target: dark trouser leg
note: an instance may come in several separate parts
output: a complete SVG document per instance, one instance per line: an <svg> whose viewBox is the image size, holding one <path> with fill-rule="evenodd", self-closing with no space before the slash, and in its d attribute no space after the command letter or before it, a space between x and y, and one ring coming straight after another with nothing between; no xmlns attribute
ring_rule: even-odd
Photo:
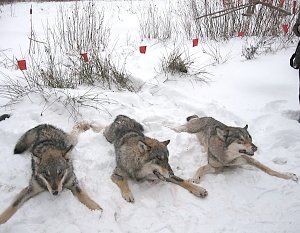
<svg viewBox="0 0 300 233"><path fill-rule="evenodd" d="M299 70L299 106L300 104L300 68Z"/></svg>

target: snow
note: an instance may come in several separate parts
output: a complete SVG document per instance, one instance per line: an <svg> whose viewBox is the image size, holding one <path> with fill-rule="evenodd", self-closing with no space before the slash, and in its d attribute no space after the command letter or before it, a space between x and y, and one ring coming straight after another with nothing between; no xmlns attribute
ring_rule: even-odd
<svg viewBox="0 0 300 233"><path fill-rule="evenodd" d="M248 129L259 151L253 157L275 170L300 174L300 125L296 120L300 114L298 100L298 72L289 67L288 61L294 47L279 51L275 54L264 54L253 60L247 61L241 56L241 49L246 39L237 38L226 42L220 42L219 46L223 55L230 55L226 63L207 66L210 80L207 84L186 79L179 79L163 82L166 78L158 73L161 55L173 46L172 42L164 43L150 40L140 41L135 10L142 6L147 1L106 1L97 3L104 6L107 14L111 15L111 30L116 42L116 57L127 54L126 67L134 78L145 83L139 93L106 91L95 88L91 92L104 94L112 103L104 105L105 111L97 111L92 108L82 108L80 120L90 121L105 125L111 123L117 114L125 114L143 124L147 135L162 141L169 139L170 164L177 175L186 179L192 177L199 166L206 163L205 155L195 136L185 133L177 134L167 127L183 125L187 116L195 114L211 116L230 126L241 126L250 125ZM135 198L135 203L128 203L123 199L117 186L109 179L115 166L113 146L106 141L102 134L89 131L81 134L73 155L75 172L80 182L94 200L102 206L105 212L91 211L74 198L71 192L65 189L58 197L53 197L46 191L25 203L8 222L0 226L0 232L10 233L17 232L55 233L106 232L148 232L171 233L175 232L238 233L256 232L263 233L297 233L300 228L300 188L299 183L270 176L255 168L247 166L205 176L200 185L208 190L208 196L204 199L198 198L178 186L165 183L154 184L129 181L129 185ZM27 185L31 175L30 154L13 155L13 149L20 136L28 129L42 123L52 124L68 132L75 123L64 107L56 103L46 108L41 97L34 94L17 104L6 108L0 108L0 115L7 113L13 114L10 118L0 122L1 147L0 166L0 212L5 209L21 189ZM0 50L5 50L9 57L25 58L29 43L29 9L32 4L34 12L34 26L38 34L43 32L43 23L53 21L59 3L18 3L3 7L0 16ZM200 38L200 46L191 47L192 42L187 40L183 42L183 47L195 58L196 65L211 64L211 58L202 52L208 42ZM22 79L22 72L0 66L1 72L17 79ZM142 44L148 45L146 54L140 54L137 47ZM88 91L90 87L80 87L78 92ZM7 100L0 98L0 105L5 104Z"/></svg>

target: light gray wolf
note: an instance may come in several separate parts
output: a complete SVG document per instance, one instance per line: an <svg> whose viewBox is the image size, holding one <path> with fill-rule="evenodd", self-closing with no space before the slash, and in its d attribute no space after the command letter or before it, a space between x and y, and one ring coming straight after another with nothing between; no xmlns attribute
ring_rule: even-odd
<svg viewBox="0 0 300 233"><path fill-rule="evenodd" d="M112 181L118 186L124 199L129 202L134 202L134 198L129 188L127 180L132 179L136 181L142 181L146 180L153 181L158 181L160 180L176 184L191 192L196 196L201 197L207 196L207 191L203 188L195 185L174 175L174 174L168 160L169 154L167 147L170 141L169 140L161 142L155 139L147 137L143 133L144 130L142 125L133 119L123 115L118 115L115 119L113 123L106 127L103 133L108 142L113 143L114 145L116 157L116 167L111 177Z"/></svg>
<svg viewBox="0 0 300 233"><path fill-rule="evenodd" d="M57 195L65 188L69 189L78 200L92 210L102 210L100 206L88 196L86 192L79 184L73 169L72 161L70 157L71 152L77 142L77 138L78 134L87 130L92 127L86 123L78 123L73 128L71 133L69 134L49 124L41 124L27 131L18 141L14 149L14 154L20 154L28 150L31 154L32 160L31 164L32 170L32 175L28 186L22 190L11 204L0 216L0 224L4 223L28 200L38 194L48 189L51 195Z"/></svg>
<svg viewBox="0 0 300 233"><path fill-rule="evenodd" d="M177 132L185 132L196 135L201 145L203 146L208 158L208 164L199 168L194 176L191 180L195 183L199 183L201 178L208 173L214 173L222 171L223 168L227 167L231 167L248 164L256 167L268 174L274 176L285 179L291 179L297 182L298 178L296 174L290 173L284 173L275 171L256 160L252 157L257 150L257 147L252 142L252 138L248 131L247 132L248 124L244 128L228 126L211 117L199 117L195 115L187 117L187 122L183 125L172 129Z"/></svg>

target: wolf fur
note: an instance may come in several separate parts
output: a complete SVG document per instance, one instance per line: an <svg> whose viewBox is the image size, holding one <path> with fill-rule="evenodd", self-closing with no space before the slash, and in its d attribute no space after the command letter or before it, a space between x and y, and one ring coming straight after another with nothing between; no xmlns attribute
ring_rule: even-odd
<svg viewBox="0 0 300 233"><path fill-rule="evenodd" d="M85 123L78 123L73 127L72 132L68 134L52 125L44 124L39 125L27 131L18 141L14 149L14 154L20 154L28 150L32 155L32 175L28 186L20 192L12 203L0 216L0 224L4 223L29 199L43 191L48 190L53 195L58 195L64 187L72 191L73 195L77 197L81 203L82 203L92 210L102 210L100 206L88 196L84 189L80 186L73 170L73 166L70 157L71 152L77 142L77 138L78 134L87 130L93 127L92 125Z"/></svg>
<svg viewBox="0 0 300 233"><path fill-rule="evenodd" d="M124 199L129 202L134 202L134 198L129 188L127 180L132 179L138 181L148 180L153 181L162 180L176 184L186 189L198 197L203 197L207 196L207 192L205 189L195 185L174 175L168 161L169 153L167 147L170 141L169 140L161 142L155 139L145 136L143 126L135 120L123 115L118 115L112 124L105 128L104 135L108 142L113 143L114 145L116 157L116 167L111 177L112 181L118 186Z"/></svg>
<svg viewBox="0 0 300 233"><path fill-rule="evenodd" d="M275 171L259 162L251 157L257 151L257 147L252 142L252 138L248 131L247 132L248 124L244 128L228 126L211 117L198 117L196 114L187 118L187 123L177 128L173 128L174 131L178 132L185 132L195 134L208 156L208 164L199 168L191 180L195 183L199 183L201 178L206 174L219 172L226 167L232 167L247 164L253 165L268 174L274 176L285 179L291 179L297 182L298 178L294 173L284 173Z"/></svg>

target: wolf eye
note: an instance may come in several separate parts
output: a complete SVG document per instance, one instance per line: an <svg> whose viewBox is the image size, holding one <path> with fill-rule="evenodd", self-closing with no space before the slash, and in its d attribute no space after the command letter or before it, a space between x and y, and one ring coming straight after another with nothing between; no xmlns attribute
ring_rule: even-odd
<svg viewBox="0 0 300 233"><path fill-rule="evenodd" d="M63 174L63 171L61 170L57 170L57 174L60 176L64 175Z"/></svg>
<svg viewBox="0 0 300 233"><path fill-rule="evenodd" d="M49 178L50 177L50 173L47 171L45 171L42 173L45 178Z"/></svg>
<svg viewBox="0 0 300 233"><path fill-rule="evenodd" d="M245 141L243 139L239 139L237 142L239 144L241 144Z"/></svg>

